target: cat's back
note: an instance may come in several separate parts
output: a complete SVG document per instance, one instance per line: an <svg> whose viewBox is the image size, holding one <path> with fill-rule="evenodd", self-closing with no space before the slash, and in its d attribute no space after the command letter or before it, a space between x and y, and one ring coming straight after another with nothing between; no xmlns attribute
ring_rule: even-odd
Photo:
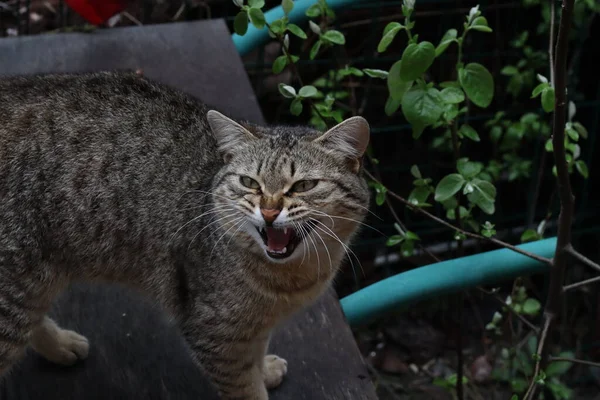
<svg viewBox="0 0 600 400"><path fill-rule="evenodd" d="M206 109L203 104L187 95L132 73L124 72L79 73L0 78L0 218L10 232L21 226L36 226L41 231L54 232L55 237L80 235L85 230L95 229L98 237L117 237L115 232L144 228L129 226L134 220L139 225L151 219L168 219L167 211L178 197L196 181L207 181L218 167L215 144L206 121Z"/></svg>

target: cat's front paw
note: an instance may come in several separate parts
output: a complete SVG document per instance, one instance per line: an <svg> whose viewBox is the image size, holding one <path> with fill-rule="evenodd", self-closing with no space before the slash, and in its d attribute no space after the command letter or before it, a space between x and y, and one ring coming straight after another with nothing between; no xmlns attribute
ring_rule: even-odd
<svg viewBox="0 0 600 400"><path fill-rule="evenodd" d="M85 337L73 331L60 329L55 337L43 344L43 349L38 349L46 359L55 363L67 366L72 365L79 360L87 358L89 350L89 342Z"/></svg>
<svg viewBox="0 0 600 400"><path fill-rule="evenodd" d="M280 385L283 379L287 372L287 361L275 355L266 355L264 359L264 365L263 369L264 377L264 382L267 389L275 388Z"/></svg>

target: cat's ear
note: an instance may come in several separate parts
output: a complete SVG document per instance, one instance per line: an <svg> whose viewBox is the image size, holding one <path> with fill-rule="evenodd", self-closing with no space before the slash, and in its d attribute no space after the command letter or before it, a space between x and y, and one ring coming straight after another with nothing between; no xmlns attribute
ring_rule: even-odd
<svg viewBox="0 0 600 400"><path fill-rule="evenodd" d="M247 141L256 139L258 138L240 124L220 113L214 110L209 110L207 113L207 120L216 139L218 148L224 159L227 163L231 158L233 153L238 146Z"/></svg>
<svg viewBox="0 0 600 400"><path fill-rule="evenodd" d="M356 116L348 119L331 128L323 134L314 140L314 142L320 143L332 151L340 154L351 161L352 168L356 173L360 166L360 162L369 144L370 132L370 128L368 122L362 117Z"/></svg>

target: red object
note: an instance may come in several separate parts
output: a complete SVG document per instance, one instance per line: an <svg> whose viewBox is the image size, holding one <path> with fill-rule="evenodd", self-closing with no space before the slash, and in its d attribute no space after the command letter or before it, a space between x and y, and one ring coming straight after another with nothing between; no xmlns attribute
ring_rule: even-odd
<svg viewBox="0 0 600 400"><path fill-rule="evenodd" d="M90 23L97 26L105 23L109 19L126 8L127 2L126 0L66 0L66 3L76 12Z"/></svg>

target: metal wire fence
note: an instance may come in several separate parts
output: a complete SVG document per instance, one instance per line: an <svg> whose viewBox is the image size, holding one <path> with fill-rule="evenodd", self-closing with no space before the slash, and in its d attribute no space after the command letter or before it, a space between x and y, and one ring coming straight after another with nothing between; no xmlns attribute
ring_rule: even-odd
<svg viewBox="0 0 600 400"><path fill-rule="evenodd" d="M528 31L532 48L543 50L547 48L547 36L535 34L541 12L535 7L525 8L522 1L482 0L478 2L461 0L417 0L416 29L422 39L437 43L448 28L460 28L469 9L478 3L494 31L490 34L473 36L465 45L465 59L486 64L496 79L496 97L489 109L477 109L469 114L468 121L481 132L486 132L485 122L493 118L497 110L505 110L508 116L518 116L531 111L547 119L537 103L516 101L505 90L509 79L500 73L505 64L516 64L523 55L509 44L520 31ZM374 155L381 161L378 167L382 180L391 190L406 196L412 188L411 165L418 164L424 175L438 178L453 161L450 154L430 150L436 134L427 131L420 142L411 139L411 128L399 114L388 118L383 111L387 96L385 81L358 79L351 83L352 100L360 113L368 119L372 127ZM570 95L576 94L578 120L588 128L589 137L582 146L582 156L590 169L590 178L586 181L574 173L573 180L578 207L575 235L595 234L600 218L597 208L600 198L593 188L598 182L598 167L592 156L599 150L596 135L600 121L600 81L593 66L600 47L591 40L600 33L600 23L591 15L576 31L570 63ZM297 65L306 83L327 75L329 71L348 65L388 70L400 56L402 42L380 55L376 49L384 27L388 22L401 20L401 1L371 1L353 5L338 11L334 27L346 34L346 45L342 48L330 50L314 61L307 60L309 45L293 44L302 57ZM497 212L489 219L496 224L498 231L509 230L507 240L516 242L524 229L545 218L549 210L556 216L558 203L553 194L554 178L547 167L540 176L533 166L530 176L517 182L502 182L498 184ZM61 0L45 1L13 1L0 2L0 36L13 36L74 31L92 31L91 27ZM231 1L174 1L145 0L132 2L125 12L112 19L100 29L124 25L164 23L207 18L224 18L231 29L237 8ZM307 123L310 115L292 116L277 91L277 83L290 83L293 77L287 72L274 76L270 67L281 51L275 42L257 49L242 58L266 118L271 123ZM394 233L393 216L384 206L372 208L381 219L372 218L367 222L385 235L366 229L353 249L362 260L387 260L394 265L400 256L385 246L386 236ZM418 232L424 242L448 248L452 245L451 232L398 206L397 213L411 230ZM456 55L448 50L430 70L430 74L438 81L449 77ZM464 154L483 162L495 152L492 146L465 142ZM542 137L526 143L523 154L533 160L532 165L537 166L544 154ZM279 5L279 1L267 1L265 9ZM552 157L548 153L545 164L551 165ZM437 206L434 211L442 216L445 212ZM553 225L549 224L549 236L553 233ZM413 264L424 262L417 257Z"/></svg>

